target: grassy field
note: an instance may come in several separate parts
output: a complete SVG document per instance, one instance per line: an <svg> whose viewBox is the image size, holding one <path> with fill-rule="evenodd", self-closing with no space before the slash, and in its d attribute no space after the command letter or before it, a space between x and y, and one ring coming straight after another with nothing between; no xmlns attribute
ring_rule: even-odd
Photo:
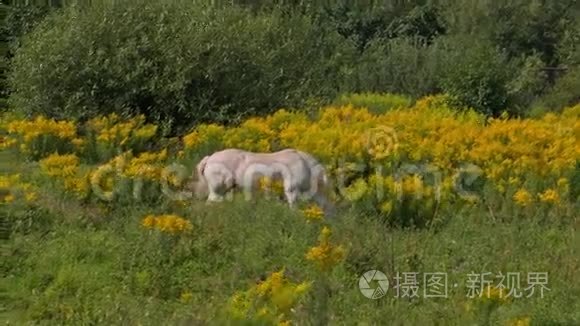
<svg viewBox="0 0 580 326"><path fill-rule="evenodd" d="M451 199L452 205L440 204L436 210L437 222L416 227L402 226L362 204L342 205L334 218L312 218L303 210L290 210L285 203L273 199L245 200L240 194L230 201L208 205L201 200L132 200L127 197L112 201L78 199L73 191L65 191L49 164L55 158L38 161L11 149L0 151L0 166L5 185L25 189L21 197L3 193L4 203L0 207L3 224L8 227L3 244L0 318L9 325L34 324L74 325L103 324L155 325L164 324L259 324L334 325L357 324L430 325L580 325L580 286L576 279L580 266L579 220L574 202L550 208L543 203L519 209L508 203L512 195L500 198L490 192L483 204ZM359 288L361 275L370 270L379 270L388 276L386 294L375 299L366 298ZM79 170L94 170L101 164L85 160L79 164ZM439 287L432 273L444 278ZM190 173L196 159L185 163ZM375 280L369 285L374 290L382 285ZM16 174L20 174L18 181L7 181ZM60 164L58 173L67 166Z"/></svg>
<svg viewBox="0 0 580 326"><path fill-rule="evenodd" d="M13 215L20 222L4 245L3 274L3 319L13 326L33 321L56 324L120 323L151 325L157 324L226 323L224 310L229 299L236 291L247 288L268 274L286 266L287 275L298 280L315 279L324 282L324 288L311 292L295 310L296 324L315 324L321 320L334 324L461 324L478 323L500 324L510 320L530 317L534 325L572 325L580 322L580 288L575 278L580 267L580 242L576 225L549 225L528 221L495 224L487 211L445 212L454 216L450 223L437 230L401 230L386 227L374 219L348 211L341 212L335 221L329 223L334 231L333 239L348 246L347 259L327 275L319 275L304 258L304 254L317 239L319 226L306 220L280 203L260 202L255 206L243 200L208 207L200 203L179 209L193 224L193 234L175 241L142 229L141 220L146 213L162 209L141 204L121 207L82 206L55 195L51 188L42 188L37 206L25 208L2 208L2 215ZM547 272L549 292L511 300L498 300L498 307L489 312L484 299L467 298L469 273L497 273L519 272L524 286L528 272ZM376 300L367 299L359 292L358 279L365 271L374 269L382 270L390 279L398 272L419 272L419 298L396 297L396 289L390 288L385 296ZM448 282L448 298L424 298L422 273L447 272ZM16 165L9 156L2 152L2 167L34 178L34 166Z"/></svg>

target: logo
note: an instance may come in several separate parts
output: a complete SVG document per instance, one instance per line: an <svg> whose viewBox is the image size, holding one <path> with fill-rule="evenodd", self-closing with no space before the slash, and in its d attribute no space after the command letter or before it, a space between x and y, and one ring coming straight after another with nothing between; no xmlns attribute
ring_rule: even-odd
<svg viewBox="0 0 580 326"><path fill-rule="evenodd" d="M375 300L380 298L384 296L388 290L389 282L386 275L380 271L376 270L371 270L366 272L360 277L359 282L359 288L362 294L367 298ZM371 282L375 281L379 284L375 288L371 287Z"/></svg>
<svg viewBox="0 0 580 326"><path fill-rule="evenodd" d="M399 146L397 135L394 129L390 127L386 126L379 126L369 131L367 135L367 150L369 155L376 159L382 159L394 154L397 150Z"/></svg>

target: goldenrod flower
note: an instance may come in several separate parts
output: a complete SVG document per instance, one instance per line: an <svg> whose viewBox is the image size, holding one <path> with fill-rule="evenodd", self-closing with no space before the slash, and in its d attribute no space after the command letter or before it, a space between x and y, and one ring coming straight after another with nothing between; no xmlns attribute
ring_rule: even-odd
<svg viewBox="0 0 580 326"><path fill-rule="evenodd" d="M186 292L182 292L180 296L180 301L183 303L187 303L193 298L193 294L189 291L184 291Z"/></svg>
<svg viewBox="0 0 580 326"><path fill-rule="evenodd" d="M168 154L166 148L161 151L156 153L154 152L145 152L140 154L136 157L130 159L127 163L122 173L127 177L132 178L142 178L157 181L161 180L162 173L164 167L162 163L167 159Z"/></svg>
<svg viewBox="0 0 580 326"><path fill-rule="evenodd" d="M48 119L42 116L39 116L31 120L15 120L8 123L7 128L8 133L22 136L26 144L29 143L35 139L43 135L50 135L62 139L73 139L76 135L76 124L72 121L57 121L53 119Z"/></svg>
<svg viewBox="0 0 580 326"><path fill-rule="evenodd" d="M509 301L510 299L507 294L508 294L506 289L504 288L497 287L488 285L484 288L482 294L481 292L482 298L483 300L487 300L499 303L503 303Z"/></svg>
<svg viewBox="0 0 580 326"><path fill-rule="evenodd" d="M145 217L142 222L142 225L147 228L152 228L155 226L156 222L156 218L152 215L149 215Z"/></svg>
<svg viewBox="0 0 580 326"><path fill-rule="evenodd" d="M154 228L162 232L171 234L175 234L186 233L192 230L193 227L190 221L187 220L176 215L168 214L156 216L152 215L148 215L142 220L141 224L146 228Z"/></svg>
<svg viewBox="0 0 580 326"><path fill-rule="evenodd" d="M158 127L154 125L149 124L142 127L134 131L134 137L142 139L148 139L154 137L157 131Z"/></svg>
<svg viewBox="0 0 580 326"><path fill-rule="evenodd" d="M531 318L529 317L521 317L523 318L519 318L508 321L507 326L530 326L531 324Z"/></svg>
<svg viewBox="0 0 580 326"><path fill-rule="evenodd" d="M566 194L569 192L569 183L568 179L564 178L559 178L557 182L557 186L561 193Z"/></svg>
<svg viewBox="0 0 580 326"><path fill-rule="evenodd" d="M349 186L344 190L344 195L348 201L356 201L361 199L366 195L369 190L367 183L364 179L358 179Z"/></svg>
<svg viewBox="0 0 580 326"><path fill-rule="evenodd" d="M54 177L66 177L75 175L77 171L80 160L75 154L68 154L62 155L55 153L50 155L44 159L40 161L40 166L42 171L49 176Z"/></svg>
<svg viewBox="0 0 580 326"><path fill-rule="evenodd" d="M330 243L331 230L325 226L322 230L319 239L319 245L311 248L309 250L306 254L306 259L315 263L321 270L326 271L331 269L343 259L345 255L345 249L341 246L336 246Z"/></svg>
<svg viewBox="0 0 580 326"><path fill-rule="evenodd" d="M37 193L35 192L27 192L25 196L26 201L29 202L34 202L37 198Z"/></svg>
<svg viewBox="0 0 580 326"><path fill-rule="evenodd" d="M258 181L258 186L261 191L268 192L272 192L276 194L283 194L284 190L283 181L278 179L274 180L270 178L266 177L261 177Z"/></svg>
<svg viewBox="0 0 580 326"><path fill-rule="evenodd" d="M78 148L82 148L85 144L86 143L85 139L79 138L75 138L71 140L71 143Z"/></svg>
<svg viewBox="0 0 580 326"><path fill-rule="evenodd" d="M223 136L225 132L225 127L215 124L201 124L194 130L189 134L183 137L183 141L185 149L192 149L196 147L201 144L205 143L210 140L219 141Z"/></svg>
<svg viewBox="0 0 580 326"><path fill-rule="evenodd" d="M533 199L532 195L525 189L521 188L514 194L513 199L518 205L523 206L528 206L531 202L532 204Z"/></svg>
<svg viewBox="0 0 580 326"><path fill-rule="evenodd" d="M308 221L313 221L322 220L324 216L324 212L323 211L319 206L315 205L312 205L307 208L303 210L302 211L302 212Z"/></svg>
<svg viewBox="0 0 580 326"><path fill-rule="evenodd" d="M16 144L17 144L17 140L13 138L9 137L0 136L0 150L6 149L12 147Z"/></svg>
<svg viewBox="0 0 580 326"><path fill-rule="evenodd" d="M22 182L19 174L14 174L12 175L0 175L0 203L11 203L17 200L17 198L24 197L24 198L28 204L36 200L37 196L37 188L30 183Z"/></svg>
<svg viewBox="0 0 580 326"><path fill-rule="evenodd" d="M286 317L299 301L309 290L311 286L311 282L304 282L297 284L291 282L284 276L284 269L269 275L265 280L257 284L246 291L242 292L238 292L233 295L230 301L229 311L235 318L265 321L276 323L287 324L291 322ZM252 313L251 307L255 308Z"/></svg>
<svg viewBox="0 0 580 326"><path fill-rule="evenodd" d="M386 201L381 204L380 209L381 212L386 214L390 214L392 212L393 208L393 202L391 201Z"/></svg>
<svg viewBox="0 0 580 326"><path fill-rule="evenodd" d="M14 201L15 200L15 196L13 194L9 194L4 197L4 202L6 203L10 203Z"/></svg>
<svg viewBox="0 0 580 326"><path fill-rule="evenodd" d="M87 175L83 175L76 177L75 176L64 178L64 186L66 190L75 194L80 198L84 198L88 195L90 191L90 186L89 181Z"/></svg>
<svg viewBox="0 0 580 326"><path fill-rule="evenodd" d="M539 195L541 201L546 203L555 204L559 203L560 199L558 192L553 189L547 189L547 190L540 194Z"/></svg>

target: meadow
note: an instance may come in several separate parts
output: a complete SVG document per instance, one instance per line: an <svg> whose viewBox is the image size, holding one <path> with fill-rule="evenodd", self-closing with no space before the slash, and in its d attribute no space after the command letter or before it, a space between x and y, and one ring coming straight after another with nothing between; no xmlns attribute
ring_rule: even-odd
<svg viewBox="0 0 580 326"><path fill-rule="evenodd" d="M52 119L41 116L26 118L10 112L0 116L0 209L3 237L1 316L9 325L32 324L78 325L91 324L157 325L161 324L336 325L352 324L439 325L576 325L580 323L580 287L575 277L580 269L579 207L580 201L580 104L532 118L499 117L491 119L470 109L457 109L446 95L427 96L414 102L395 95L366 94L342 97L336 104L309 111L280 109L274 113L245 119L239 125L201 124L177 137L161 137L160 127L141 116L126 118L113 114L81 121ZM296 211L267 194L281 190L266 179L259 200L249 201L239 194L222 203L207 204L188 189L196 163L207 154L229 146L263 153L291 147L311 153L325 165L333 183L329 195L339 208L337 216L329 219L318 207L306 202ZM388 285L372 279L366 292L362 275L375 269L387 275Z"/></svg>

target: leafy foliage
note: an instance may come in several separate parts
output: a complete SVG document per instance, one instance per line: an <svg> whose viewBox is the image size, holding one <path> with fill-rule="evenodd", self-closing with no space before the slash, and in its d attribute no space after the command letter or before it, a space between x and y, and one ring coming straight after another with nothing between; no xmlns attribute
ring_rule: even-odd
<svg viewBox="0 0 580 326"><path fill-rule="evenodd" d="M448 58L448 64L442 80L442 87L444 91L459 99L463 104L489 115L498 115L504 110L508 109L508 91L507 86L510 76L509 64L500 54L487 44L481 44L481 45L464 50L456 48L452 56Z"/></svg>
<svg viewBox="0 0 580 326"><path fill-rule="evenodd" d="M116 112L124 115L143 113L150 119L169 122L174 125L188 125L203 121L234 122L249 114L266 113L276 107L302 105L306 99L313 97L332 97L336 91L340 70L335 65L343 50L349 47L336 36L321 33L306 17L287 17L279 13L253 16L250 12L236 8L209 9L203 6L183 3L165 4L149 1L131 1L108 6L85 8L74 6L48 20L24 40L26 45L19 50L13 64L11 79L14 92L12 99L14 107L27 113L41 113L56 117L70 117L87 118L97 114Z"/></svg>
<svg viewBox="0 0 580 326"><path fill-rule="evenodd" d="M38 26L48 9L42 6L13 11L10 21L13 44L23 44L12 67L10 85L14 92L10 104L14 109L27 113L42 113L55 117L91 117L99 113L145 114L149 120L159 121L164 132L175 126L187 126L201 122L238 122L250 114L265 114L281 107L306 107L329 103L341 92L397 92L415 98L443 91L455 96L462 106L470 106L486 114L495 115L504 109L515 114L528 115L530 106L559 107L577 100L573 89L576 68L579 64L580 10L575 0L541 2L494 0L481 1L474 5L456 0L445 0L435 3L417 0L382 4L371 1L365 4L344 1L322 4L293 1L236 0L228 4L192 4L184 1L156 2L149 0L134 0L120 3L101 1L74 4Z"/></svg>
<svg viewBox="0 0 580 326"><path fill-rule="evenodd" d="M386 93L388 94L364 93L361 94L357 93L351 93L347 94L343 94L334 101L334 105L340 106L353 105L354 107L365 108L371 112L377 114L382 114L391 109L404 108L410 107L412 101L408 98L397 94Z"/></svg>

